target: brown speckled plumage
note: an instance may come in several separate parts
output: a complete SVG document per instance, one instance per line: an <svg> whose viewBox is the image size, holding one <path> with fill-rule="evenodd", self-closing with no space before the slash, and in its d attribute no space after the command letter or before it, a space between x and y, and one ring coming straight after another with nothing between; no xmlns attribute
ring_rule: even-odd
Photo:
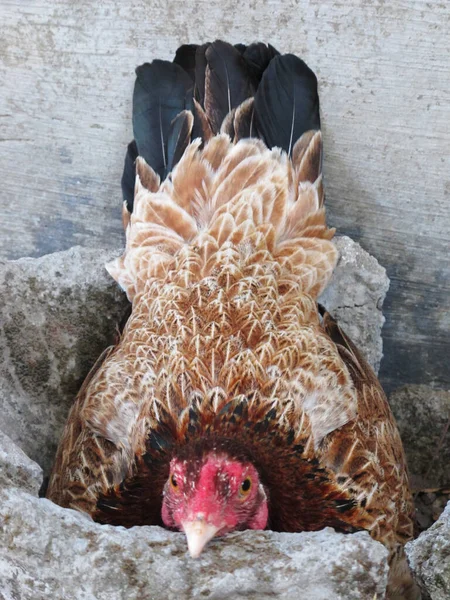
<svg viewBox="0 0 450 600"><path fill-rule="evenodd" d="M110 273L126 291L134 306L117 347L108 349L86 381L70 413L50 481L48 497L61 505L86 511L100 522L128 525L161 523L162 491L173 455L200 454L211 447L254 462L269 496L269 527L282 531L316 530L329 525L346 532L364 529L387 546L395 558L405 542L412 537L412 504L401 441L384 393L369 366L327 312L321 317L315 300L329 281L337 256L324 216L321 169L321 131L304 132L289 155L277 149L268 149L260 139L231 139L229 124L202 146L199 139L190 143L170 176L162 181L141 157L138 161L133 214L124 211L127 241L123 256L107 266Z"/></svg>

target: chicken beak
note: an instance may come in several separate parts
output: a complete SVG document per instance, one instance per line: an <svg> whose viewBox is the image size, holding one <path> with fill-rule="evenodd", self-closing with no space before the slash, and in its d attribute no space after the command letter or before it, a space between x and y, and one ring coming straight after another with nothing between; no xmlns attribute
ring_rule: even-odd
<svg viewBox="0 0 450 600"><path fill-rule="evenodd" d="M198 519L192 521L183 523L183 528L186 535L189 552L192 558L198 558L206 545L216 534L220 529L212 524L208 524L204 519Z"/></svg>

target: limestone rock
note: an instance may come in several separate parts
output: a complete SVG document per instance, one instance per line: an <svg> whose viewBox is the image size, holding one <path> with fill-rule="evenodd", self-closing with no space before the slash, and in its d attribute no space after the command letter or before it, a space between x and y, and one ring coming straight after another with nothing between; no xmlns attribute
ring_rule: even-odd
<svg viewBox="0 0 450 600"><path fill-rule="evenodd" d="M36 259L23 259L0 263L0 395L0 427L32 458L49 471L69 408L85 376L104 348L111 344L114 338L116 323L120 321L127 303L123 294L104 269L105 261L121 253L74 248L67 251L53 254Z"/></svg>
<svg viewBox="0 0 450 600"><path fill-rule="evenodd" d="M319 300L336 320L360 350L371 366L378 372L382 355L382 345L381 330L385 320L382 311L383 302L389 287L389 280L385 270L374 257L361 248L361 246L348 237L335 237L334 241L340 255L338 263L329 285Z"/></svg>
<svg viewBox="0 0 450 600"><path fill-rule="evenodd" d="M415 492L415 501L417 522L420 530L427 529L438 519L450 497L450 391L439 390L423 385L408 385L396 390L390 395L389 400L403 441L410 473L412 487Z"/></svg>
<svg viewBox="0 0 450 600"><path fill-rule="evenodd" d="M406 544L406 551L411 568L417 581L422 589L424 600L448 600L450 596L450 501L439 520L415 540Z"/></svg>
<svg viewBox="0 0 450 600"><path fill-rule="evenodd" d="M448 427L450 416L450 391L439 390L423 385L408 385L394 391L389 397L389 401L402 437L409 467L417 486L424 485L429 487L450 486L450 431Z"/></svg>
<svg viewBox="0 0 450 600"><path fill-rule="evenodd" d="M85 376L105 347L112 343L117 323L121 320L127 305L126 298L104 268L104 263L122 253L76 248L35 259L24 259L0 263L0 306L2 329L0 335L0 351L3 355L0 368L0 426L48 474L68 411ZM337 319L376 369L381 356L381 342L380 331L383 321L381 306L388 284L384 269L357 244L348 238L338 238L336 242L341 257L331 284L320 300Z"/></svg>
<svg viewBox="0 0 450 600"><path fill-rule="evenodd" d="M42 469L37 463L28 458L24 452L17 446L12 441L7 435L0 431L0 489L6 489L7 487L20 488L25 491L37 496L42 483Z"/></svg>
<svg viewBox="0 0 450 600"><path fill-rule="evenodd" d="M303 597L312 600L371 600L375 597L383 598L387 580L387 550L365 532L346 535L336 533L330 528L319 532L295 534L249 531L233 534L211 543L200 559L194 561L188 555L184 535L170 532L157 527L137 527L130 529L100 525L81 513L59 507L48 500L35 497L40 469L2 435L0 439L0 457L29 475L2 480L0 488L0 597L10 600L46 600L50 598L69 600L143 600L233 599L238 598L296 600Z"/></svg>

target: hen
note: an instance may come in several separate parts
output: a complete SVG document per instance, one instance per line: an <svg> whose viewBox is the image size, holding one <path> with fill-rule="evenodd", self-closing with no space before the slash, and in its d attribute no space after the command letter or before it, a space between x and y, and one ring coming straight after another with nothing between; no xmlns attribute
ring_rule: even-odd
<svg viewBox="0 0 450 600"><path fill-rule="evenodd" d="M134 141L129 145L122 180L126 242L125 254L106 267L132 301L132 311L117 345L108 349L90 372L70 412L56 458L47 496L58 504L86 512L99 522L126 526L160 524L186 533L191 556L198 556L210 538L246 528L295 532L332 527L346 533L364 529L390 549L390 597L414 597L402 551L403 544L412 537L412 504L401 441L385 396L372 370L333 319L315 301L330 279L337 257L323 207L322 146L316 76L303 61L292 55L280 55L273 47L260 44L234 46L219 41L201 46L180 46L173 62L155 60L138 68L133 100Z"/></svg>

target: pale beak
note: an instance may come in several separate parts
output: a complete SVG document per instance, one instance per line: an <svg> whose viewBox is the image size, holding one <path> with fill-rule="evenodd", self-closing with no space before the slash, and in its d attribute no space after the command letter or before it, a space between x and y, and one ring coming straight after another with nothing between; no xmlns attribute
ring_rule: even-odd
<svg viewBox="0 0 450 600"><path fill-rule="evenodd" d="M192 558L198 558L206 545L216 534L219 530L219 527L209 524L203 519L198 519L188 522L182 523L183 528L186 535L189 552Z"/></svg>

